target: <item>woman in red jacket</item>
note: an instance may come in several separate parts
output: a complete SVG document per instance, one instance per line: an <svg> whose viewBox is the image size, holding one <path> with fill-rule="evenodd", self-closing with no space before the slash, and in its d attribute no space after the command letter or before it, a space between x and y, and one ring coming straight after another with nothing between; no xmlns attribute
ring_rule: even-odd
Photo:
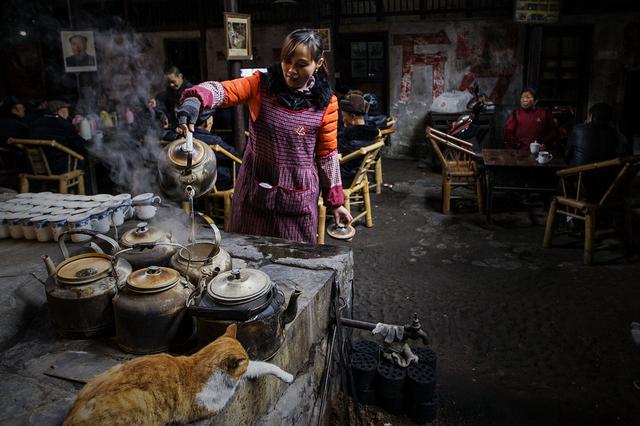
<svg viewBox="0 0 640 426"><path fill-rule="evenodd" d="M512 112L509 116L503 132L505 147L515 149L529 149L529 145L535 141L541 144L541 149L550 148L559 135L557 125L548 109L536 107L537 97L535 90L531 88L526 88L522 90L520 97L520 103L521 107Z"/></svg>
<svg viewBox="0 0 640 426"><path fill-rule="evenodd" d="M277 237L309 243L316 243L318 198L321 189L325 206L333 212L336 223L348 223L353 219L343 204L344 200L337 149L337 129L338 109L337 98L333 96L327 77L320 37L313 30L300 29L292 32L285 38L279 63L272 64L266 73L257 72L248 77L222 82L206 82L185 90L177 114L181 124L178 131L193 130L193 125L202 109L221 108L244 104L249 108L249 138L234 193L230 231L239 233Z"/></svg>

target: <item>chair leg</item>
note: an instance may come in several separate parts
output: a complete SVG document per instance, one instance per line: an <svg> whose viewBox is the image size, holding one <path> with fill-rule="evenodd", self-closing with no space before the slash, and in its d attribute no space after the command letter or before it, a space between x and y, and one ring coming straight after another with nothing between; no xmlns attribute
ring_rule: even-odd
<svg viewBox="0 0 640 426"><path fill-rule="evenodd" d="M325 242L326 217L326 208L323 204L318 207L318 233L317 244L324 244Z"/></svg>
<svg viewBox="0 0 640 426"><path fill-rule="evenodd" d="M483 211L483 197L482 184L482 180L479 176L475 178L476 182L476 193L478 208L479 212L482 213Z"/></svg>
<svg viewBox="0 0 640 426"><path fill-rule="evenodd" d="M62 179L60 180L59 181L59 193L63 194L67 194L68 192L68 184L66 180Z"/></svg>
<svg viewBox="0 0 640 426"><path fill-rule="evenodd" d="M224 205L223 206L224 212L223 210L224 220L224 227L225 233L229 231L231 216L232 205L231 198L230 196L224 196L223 201Z"/></svg>
<svg viewBox="0 0 640 426"><path fill-rule="evenodd" d="M366 213L366 226L370 228L371 227L373 226L372 213L368 183L364 185L363 191L364 205Z"/></svg>
<svg viewBox="0 0 640 426"><path fill-rule="evenodd" d="M595 227L595 211L591 210L586 213L585 218L585 228L584 251L584 265L592 265L593 239Z"/></svg>
<svg viewBox="0 0 640 426"><path fill-rule="evenodd" d="M30 192L29 191L29 180L24 176L20 176L19 181L20 179L20 193Z"/></svg>
<svg viewBox="0 0 640 426"><path fill-rule="evenodd" d="M543 247L547 248L551 246L553 238L555 225L555 219L557 206L557 202L555 198L554 198L551 203L548 213L547 217L545 230L543 242Z"/></svg>
<svg viewBox="0 0 640 426"><path fill-rule="evenodd" d="M344 201L344 207L350 212L351 212L350 205L350 195L352 194L346 194L345 192Z"/></svg>
<svg viewBox="0 0 640 426"><path fill-rule="evenodd" d="M376 194L380 194L383 182L382 163L381 158L378 158L375 165L375 176L376 190Z"/></svg>
<svg viewBox="0 0 640 426"><path fill-rule="evenodd" d="M78 188L77 190L79 195L85 195L85 184L84 177L85 176L81 175L79 176L78 177Z"/></svg>
<svg viewBox="0 0 640 426"><path fill-rule="evenodd" d="M442 214L448 214L450 210L451 185L451 181L447 177L443 177L442 188Z"/></svg>
<svg viewBox="0 0 640 426"><path fill-rule="evenodd" d="M623 208L624 212L623 235L623 239L627 256L631 255L633 251L632 221L632 211L630 202L626 199Z"/></svg>

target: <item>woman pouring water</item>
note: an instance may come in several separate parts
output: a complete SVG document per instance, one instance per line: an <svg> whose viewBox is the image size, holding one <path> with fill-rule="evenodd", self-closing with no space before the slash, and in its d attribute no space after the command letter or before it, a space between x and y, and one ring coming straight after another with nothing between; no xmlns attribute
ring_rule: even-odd
<svg viewBox="0 0 640 426"><path fill-rule="evenodd" d="M337 132L338 104L329 84L319 35L310 29L297 29L285 37L279 62L268 67L267 73L257 72L248 77L219 82L206 82L185 90L180 105L176 110L180 121L179 132L194 131L193 125L202 109L231 107L245 103L249 109L249 138L234 193L230 231L239 233L270 236L315 244L317 237L317 207L320 190L326 207L333 211L336 223L349 223L353 217L343 205L344 200L337 149Z"/></svg>

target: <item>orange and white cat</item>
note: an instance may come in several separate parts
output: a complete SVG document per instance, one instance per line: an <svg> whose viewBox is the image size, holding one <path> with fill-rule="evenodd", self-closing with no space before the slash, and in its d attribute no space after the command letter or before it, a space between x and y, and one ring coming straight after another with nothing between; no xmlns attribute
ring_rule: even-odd
<svg viewBox="0 0 640 426"><path fill-rule="evenodd" d="M162 425L173 422L184 423L200 419L217 413L224 407L233 395L241 381L246 378L256 378L271 374L288 383L293 382L293 376L273 364L249 360L246 351L236 338L236 324L231 324L223 335L193 355L176 357L166 354L145 356L114 367L87 383L81 391L66 417L62 425Z"/></svg>

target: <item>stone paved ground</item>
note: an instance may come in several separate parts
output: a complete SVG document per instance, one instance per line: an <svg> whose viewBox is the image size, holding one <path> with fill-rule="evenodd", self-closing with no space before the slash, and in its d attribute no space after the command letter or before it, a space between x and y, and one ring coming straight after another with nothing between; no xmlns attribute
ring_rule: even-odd
<svg viewBox="0 0 640 426"><path fill-rule="evenodd" d="M405 323L413 311L418 313L438 355L438 390L442 404L437 424L495 425L536 424L640 424L640 392L633 390L632 380L640 377L640 351L635 351L629 338L629 322L640 319L640 257L637 252L629 259L624 259L618 240L610 233L599 234L594 260L598 265L590 267L583 266L581 241L566 235L558 237L554 248L542 249L545 214L542 204L533 205L533 215L539 224L532 225L527 209L514 199L504 196L497 199L494 224L488 226L483 216L475 212L472 203L461 200L451 215L442 215L438 211L440 196L439 175L417 167L417 162L384 159L385 182L393 185L374 197L374 228L357 227L357 234L351 243L327 241L331 244L350 244L354 250L355 280L354 314L356 318L374 322ZM375 410L369 417L371 423L412 424L406 417L394 417ZM638 230L640 211L635 209L635 225ZM636 232L636 248L640 233Z"/></svg>

